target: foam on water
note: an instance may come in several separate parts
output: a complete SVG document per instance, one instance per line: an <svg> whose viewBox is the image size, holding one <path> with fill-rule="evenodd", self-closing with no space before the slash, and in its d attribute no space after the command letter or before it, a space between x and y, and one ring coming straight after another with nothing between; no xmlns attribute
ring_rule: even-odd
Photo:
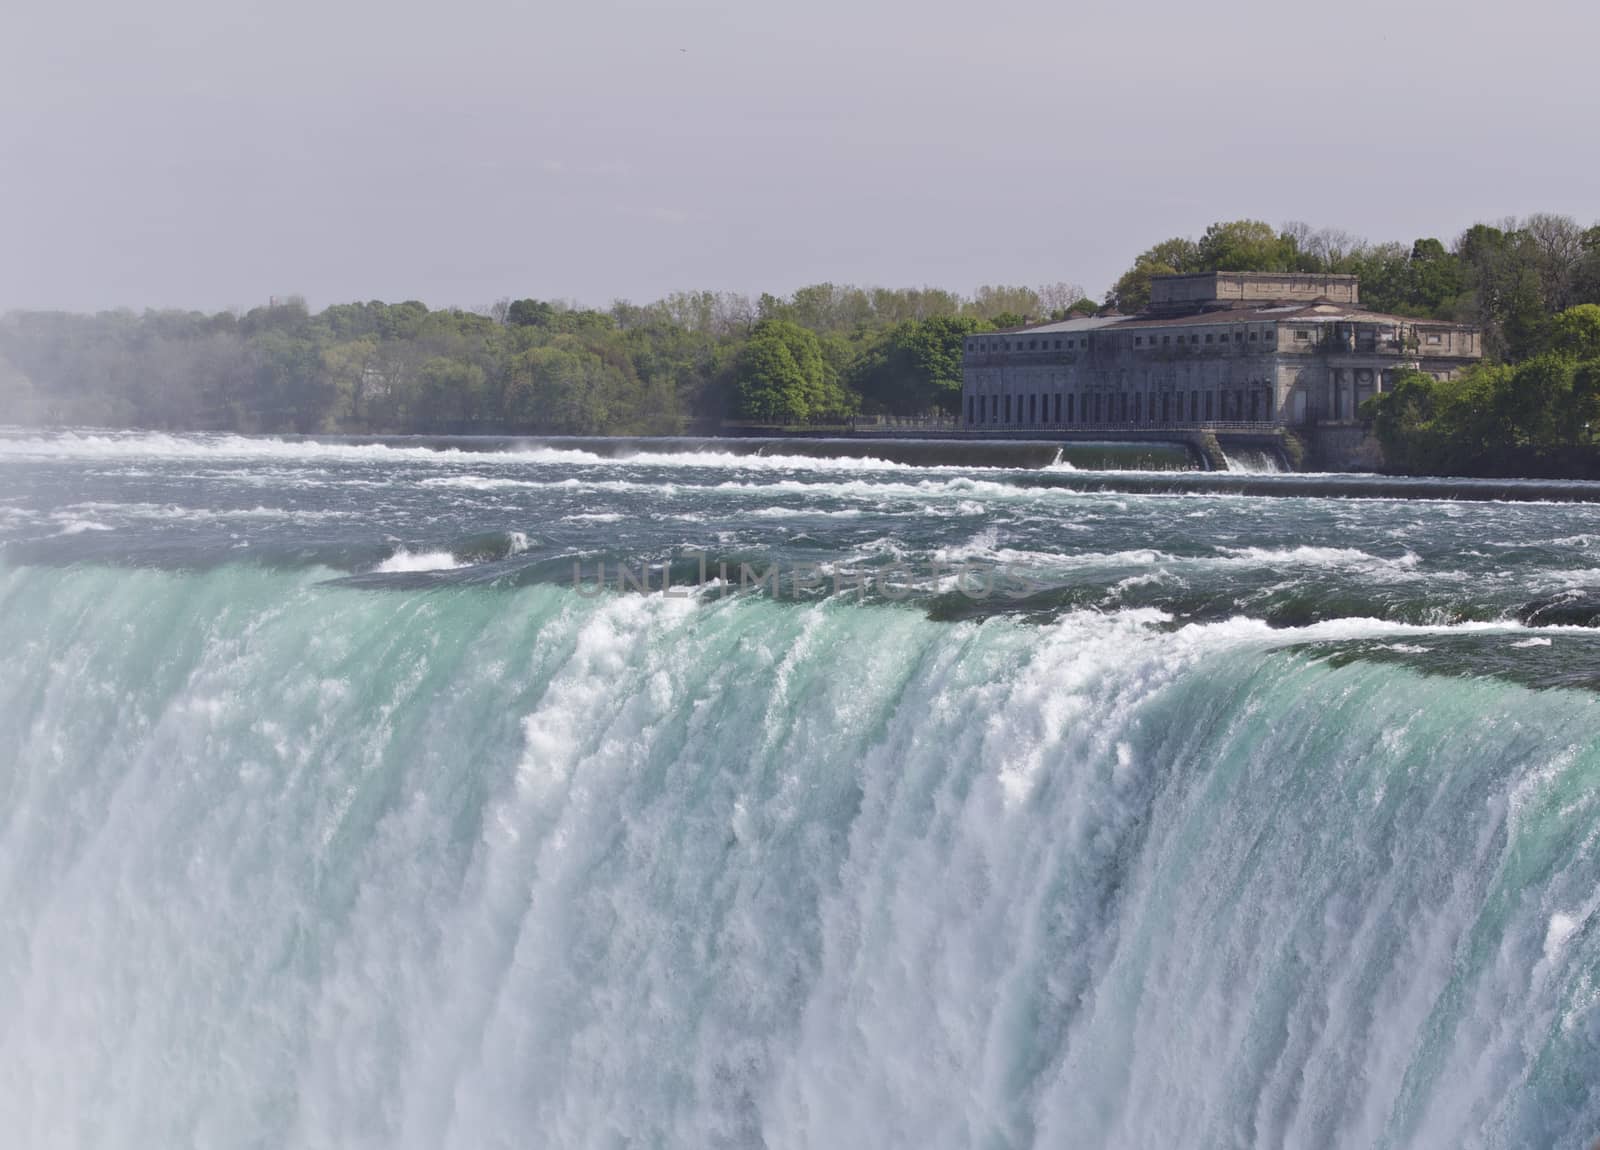
<svg viewBox="0 0 1600 1150"><path fill-rule="evenodd" d="M380 574L443 571L458 569L464 564L452 554L444 551L414 552L402 548L376 566L373 571Z"/></svg>
<svg viewBox="0 0 1600 1150"><path fill-rule="evenodd" d="M357 443L228 435L172 435L160 433L69 433L0 436L0 459L29 460L204 460L301 463L341 462L390 464L401 462L454 466L465 462L486 467L549 465L593 467L678 467L760 472L789 471L874 472L912 469L910 465L869 457L795 455L771 450L759 454L702 449L677 451L634 451L615 457L579 449L530 444L497 451L466 451L450 446L408 446L392 443ZM461 476L435 481L479 490L490 489L503 482L492 477Z"/></svg>

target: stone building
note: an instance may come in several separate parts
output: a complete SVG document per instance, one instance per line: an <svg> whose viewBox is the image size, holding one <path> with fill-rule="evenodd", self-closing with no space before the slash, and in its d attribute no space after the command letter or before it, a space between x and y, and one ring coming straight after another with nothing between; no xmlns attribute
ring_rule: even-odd
<svg viewBox="0 0 1600 1150"><path fill-rule="evenodd" d="M1361 309L1357 277L1290 273L1219 272L1154 278L1149 308L1136 315L1102 315L969 336L963 353L963 424L976 429L1243 422L1314 426L1352 425L1361 402L1389 386L1396 369L1410 366L1444 379L1482 358L1481 333L1471 326L1379 314Z"/></svg>

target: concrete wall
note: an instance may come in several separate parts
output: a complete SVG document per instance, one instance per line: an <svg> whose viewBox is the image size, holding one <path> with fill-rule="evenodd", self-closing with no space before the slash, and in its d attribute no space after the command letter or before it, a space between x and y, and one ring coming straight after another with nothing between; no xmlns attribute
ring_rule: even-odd
<svg viewBox="0 0 1600 1150"><path fill-rule="evenodd" d="M1314 471L1380 471L1383 463L1382 453L1377 441L1362 428L1358 427L1317 427L1303 434L1309 450L1304 469Z"/></svg>
<svg viewBox="0 0 1600 1150"><path fill-rule="evenodd" d="M1289 301L1310 302L1319 299L1352 306L1359 302L1358 279L1353 276L1288 273L1218 272L1192 275L1156 277L1151 280L1151 306L1153 310L1200 305L1213 301L1232 303Z"/></svg>

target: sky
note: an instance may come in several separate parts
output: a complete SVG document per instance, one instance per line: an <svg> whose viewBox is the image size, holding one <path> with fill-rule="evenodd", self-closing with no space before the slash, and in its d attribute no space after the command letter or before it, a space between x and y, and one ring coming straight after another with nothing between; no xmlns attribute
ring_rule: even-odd
<svg viewBox="0 0 1600 1150"><path fill-rule="evenodd" d="M813 282L971 290L984 283L1076 282L1098 298L1144 247L1222 219L1299 220L1380 240L1454 236L1472 223L1549 210L1600 223L1600 5L1593 0L1229 0L1143 0L881 3L870 0L513 3L508 0L270 0L18 0L0 13L0 308L248 308L296 292L312 305L373 298L481 308L502 297L564 299L595 306L692 289L783 294Z"/></svg>

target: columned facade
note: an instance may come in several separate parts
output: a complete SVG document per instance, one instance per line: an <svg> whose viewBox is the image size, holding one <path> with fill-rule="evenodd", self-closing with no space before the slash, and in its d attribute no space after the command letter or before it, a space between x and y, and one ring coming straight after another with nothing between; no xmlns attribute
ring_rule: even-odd
<svg viewBox="0 0 1600 1150"><path fill-rule="evenodd" d="M1220 273L1215 276L1227 298L1206 297L1206 277L1172 277L1170 293L1155 279L1151 309L1138 315L1089 317L967 337L964 352L963 419L973 429L1179 426L1223 422L1306 425L1356 422L1361 403L1384 388L1397 368L1410 365L1446 378L1482 356L1476 329L1361 311L1354 277L1299 277L1254 273L1247 277ZM1311 290L1323 290L1339 298L1296 299ZM1251 293L1285 292L1290 299L1252 298Z"/></svg>

